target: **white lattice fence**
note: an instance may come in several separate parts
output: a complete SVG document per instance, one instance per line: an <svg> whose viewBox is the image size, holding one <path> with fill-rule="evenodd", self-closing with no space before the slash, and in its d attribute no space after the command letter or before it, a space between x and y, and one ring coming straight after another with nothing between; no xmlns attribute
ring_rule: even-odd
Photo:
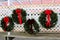
<svg viewBox="0 0 60 40"><path fill-rule="evenodd" d="M8 6L2 7L0 7L0 21L3 17L8 16L10 16L11 18L12 11L17 8L24 8L22 9L26 10L27 14L26 19L29 20L27 19L32 19L32 18L36 20L38 23L40 27L40 32L51 32L49 33L54 32L52 33L56 32L56 33L60 32L60 7L58 6L47 6L35 5L21 5L19 6L14 6L6 7ZM57 13L58 15L58 21L57 25L53 28L49 29L48 30L44 28L40 25L38 20L40 15L39 14L45 10L47 9L50 9ZM20 32L24 32L25 31L23 25L24 27L24 23L21 25L17 24L16 23L14 28L13 31ZM1 27L0 30L1 31L2 31Z"/></svg>

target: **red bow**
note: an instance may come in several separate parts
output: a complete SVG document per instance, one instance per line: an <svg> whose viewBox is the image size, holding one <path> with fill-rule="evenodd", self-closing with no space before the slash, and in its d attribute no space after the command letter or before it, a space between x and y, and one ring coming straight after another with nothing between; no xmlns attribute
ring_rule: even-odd
<svg viewBox="0 0 60 40"><path fill-rule="evenodd" d="M50 17L51 12L52 14L52 10L45 10L46 18L47 22L46 20L46 26L49 27L51 26Z"/></svg>
<svg viewBox="0 0 60 40"><path fill-rule="evenodd" d="M21 14L22 10L18 9L16 9L16 13L18 16L19 25L20 24L22 24L22 18Z"/></svg>
<svg viewBox="0 0 60 40"><path fill-rule="evenodd" d="M4 17L4 20L3 18L5 25L4 31L7 31L5 30L7 27L8 22L9 24L9 18L8 17Z"/></svg>

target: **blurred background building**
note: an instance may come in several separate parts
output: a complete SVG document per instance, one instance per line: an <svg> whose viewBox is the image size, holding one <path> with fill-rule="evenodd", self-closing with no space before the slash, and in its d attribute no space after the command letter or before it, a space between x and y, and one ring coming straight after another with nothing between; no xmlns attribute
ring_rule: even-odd
<svg viewBox="0 0 60 40"><path fill-rule="evenodd" d="M27 5L32 4L60 4L60 0L0 0L0 6L7 6L8 4L12 6L13 5L24 5L29 4Z"/></svg>

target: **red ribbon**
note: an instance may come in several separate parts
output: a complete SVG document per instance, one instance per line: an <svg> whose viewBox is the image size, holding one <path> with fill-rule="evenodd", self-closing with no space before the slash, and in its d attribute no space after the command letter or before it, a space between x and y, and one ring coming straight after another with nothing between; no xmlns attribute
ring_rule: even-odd
<svg viewBox="0 0 60 40"><path fill-rule="evenodd" d="M8 17L4 17L4 20L3 18L5 25L4 31L7 31L5 30L7 27L8 22L9 24L9 18Z"/></svg>
<svg viewBox="0 0 60 40"><path fill-rule="evenodd" d="M22 18L21 14L22 10L18 9L16 9L16 13L18 16L19 25L20 24L22 24Z"/></svg>
<svg viewBox="0 0 60 40"><path fill-rule="evenodd" d="M45 10L46 18L46 26L49 27L51 26L50 18L50 14L53 12L50 10Z"/></svg>

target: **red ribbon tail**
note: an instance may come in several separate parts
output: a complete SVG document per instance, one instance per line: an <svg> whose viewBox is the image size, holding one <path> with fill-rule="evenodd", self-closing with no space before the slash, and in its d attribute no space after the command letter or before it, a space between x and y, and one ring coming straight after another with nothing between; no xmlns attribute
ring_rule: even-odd
<svg viewBox="0 0 60 40"><path fill-rule="evenodd" d="M46 26L49 27L50 27L51 23L50 25L51 22L50 21L50 15L47 15L47 19Z"/></svg>
<svg viewBox="0 0 60 40"><path fill-rule="evenodd" d="M46 26L49 27L50 27L50 23L48 22L46 22Z"/></svg>
<svg viewBox="0 0 60 40"><path fill-rule="evenodd" d="M19 24L22 24L22 18L19 14L18 17Z"/></svg>
<svg viewBox="0 0 60 40"><path fill-rule="evenodd" d="M5 25L4 31L6 32L7 24L6 22Z"/></svg>
<svg viewBox="0 0 60 40"><path fill-rule="evenodd" d="M18 23L22 24L22 17L20 17L20 22Z"/></svg>

